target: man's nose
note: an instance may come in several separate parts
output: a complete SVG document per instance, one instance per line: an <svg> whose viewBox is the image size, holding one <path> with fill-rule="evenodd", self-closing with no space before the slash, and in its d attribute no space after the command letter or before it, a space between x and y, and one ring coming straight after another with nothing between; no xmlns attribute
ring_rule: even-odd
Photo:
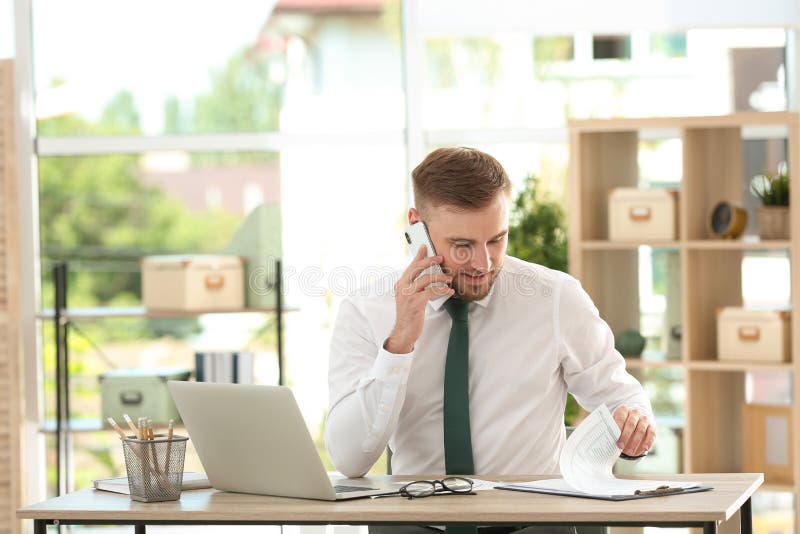
<svg viewBox="0 0 800 534"><path fill-rule="evenodd" d="M491 267L491 260L488 249L485 245L481 247L475 247L473 258L471 264L472 269L479 272L484 273L489 271Z"/></svg>

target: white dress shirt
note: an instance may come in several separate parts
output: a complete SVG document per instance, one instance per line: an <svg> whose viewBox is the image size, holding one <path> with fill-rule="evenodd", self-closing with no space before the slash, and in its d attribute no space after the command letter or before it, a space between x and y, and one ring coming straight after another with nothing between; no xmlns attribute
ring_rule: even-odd
<svg viewBox="0 0 800 534"><path fill-rule="evenodd" d="M508 256L487 298L469 304L469 394L471 435L475 474L557 474L560 451L565 441L564 414L567 392L572 393L589 412L604 402L612 412L620 405L643 410L653 422L651 405L639 382L626 372L623 358L614 348L614 336L579 283L569 275ZM443 379L451 319L440 298L427 304L423 332L410 354L392 354L382 348L395 322L395 302L392 288L399 272L342 301L332 338L329 371L330 405L326 428L326 445L336 469L348 476L364 475L383 453L387 443L393 452L392 467L393 474L445 474L443 431Z"/></svg>

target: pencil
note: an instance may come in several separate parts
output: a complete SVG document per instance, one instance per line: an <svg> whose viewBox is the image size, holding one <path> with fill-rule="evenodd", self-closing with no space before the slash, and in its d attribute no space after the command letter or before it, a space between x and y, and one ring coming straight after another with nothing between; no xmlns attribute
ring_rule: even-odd
<svg viewBox="0 0 800 534"><path fill-rule="evenodd" d="M122 439L126 439L128 437L127 436L123 430L115 421L112 417L108 417L107 420L114 430L119 434Z"/></svg>
<svg viewBox="0 0 800 534"><path fill-rule="evenodd" d="M125 421L128 425L129 427L134 433L138 438L138 430L137 428L130 417L126 412L123 416L123 417Z"/></svg>
<svg viewBox="0 0 800 534"><path fill-rule="evenodd" d="M169 472L168 471L171 458L170 459L171 453L171 443L173 438L174 426L174 420L170 419L168 425L167 437L168 439L166 454L165 461L165 471Z"/></svg>

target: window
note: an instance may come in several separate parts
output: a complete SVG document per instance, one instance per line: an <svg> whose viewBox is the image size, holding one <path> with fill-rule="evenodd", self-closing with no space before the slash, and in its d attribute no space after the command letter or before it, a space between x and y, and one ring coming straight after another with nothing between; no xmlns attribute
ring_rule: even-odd
<svg viewBox="0 0 800 534"><path fill-rule="evenodd" d="M768 48L777 50L770 55L770 71L754 83L740 99L760 110L786 110L785 73L781 76L773 60L786 46L786 32L778 29L742 29L708 30L703 29L674 34L638 32L623 36L592 35L580 32L570 36L543 37L510 32L468 37L432 37L426 40L421 118L424 130L537 129L564 128L568 119L625 117L704 115L725 114L741 108L734 106L735 50Z"/></svg>
<svg viewBox="0 0 800 534"><path fill-rule="evenodd" d="M167 6L149 0L133 5L121 1L77 0L64 5L50 0L35 0L33 21L38 128L42 294L42 308L54 304L50 270L56 261L69 261L69 307L138 305L141 301L139 259L144 254L219 253L250 210L263 203L281 206L285 305L298 310L284 315L286 374L327 468L332 469L322 438L327 404L327 363L330 334L339 300L378 273L403 266L406 248L402 233L407 202L403 96L401 81L399 3L339 1L321 10L278 2L273 10L260 1L236 0L221 13L217 5L180 0ZM122 469L117 440L95 431L100 419L97 375L115 367L193 367L193 351L216 341L213 333L223 331L230 345L255 352L257 383L276 383L275 342L270 314L256 313L230 317L212 315L180 320L108 319L95 322L76 322L70 334L71 409L75 428L84 430L73 437L72 485L84 486L93 478L118 474ZM45 419L54 417L54 333L49 321L42 322ZM56 470L52 452L48 457L50 494ZM200 467L190 454L186 469ZM376 472L385 472L385 463L377 464Z"/></svg>

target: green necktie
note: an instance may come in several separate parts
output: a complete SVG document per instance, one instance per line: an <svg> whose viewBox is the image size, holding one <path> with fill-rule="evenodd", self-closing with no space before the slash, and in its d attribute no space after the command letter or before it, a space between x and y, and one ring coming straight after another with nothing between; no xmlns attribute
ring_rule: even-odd
<svg viewBox="0 0 800 534"><path fill-rule="evenodd" d="M446 474L467 475L474 474L473 456L471 442L469 406L469 383L468 379L469 359L468 326L468 302L450 297L444 305L452 319L452 323L447 352L444 381L444 438Z"/></svg>
<svg viewBox="0 0 800 534"><path fill-rule="evenodd" d="M443 415L444 421L444 439L446 474L471 475L474 471L471 441L469 407L469 383L468 379L469 359L468 326L468 302L450 297L443 305L452 319L445 366ZM446 526L446 534L474 534L478 531L475 526Z"/></svg>

